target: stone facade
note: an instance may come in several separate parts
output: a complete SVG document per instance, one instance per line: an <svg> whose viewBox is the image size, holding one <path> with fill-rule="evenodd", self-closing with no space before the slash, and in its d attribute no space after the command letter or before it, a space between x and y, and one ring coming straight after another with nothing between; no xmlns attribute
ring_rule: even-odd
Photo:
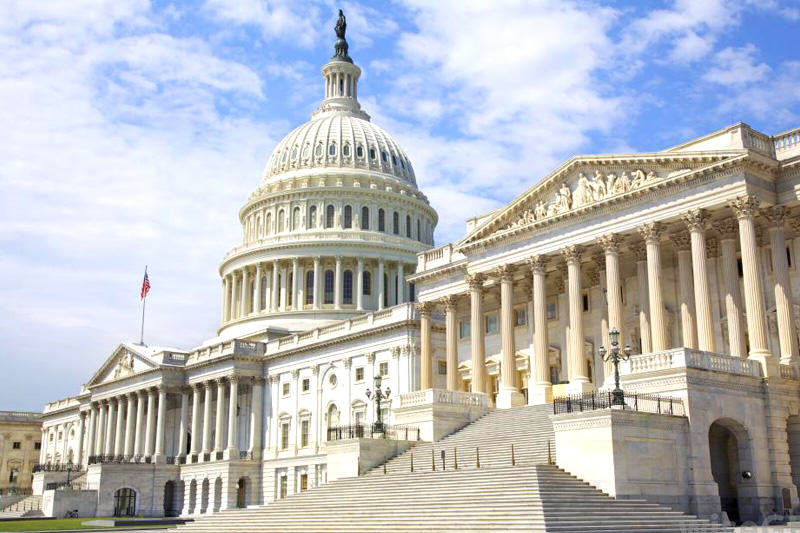
<svg viewBox="0 0 800 533"><path fill-rule="evenodd" d="M39 460L42 435L41 428L41 413L0 411L0 495L12 491L26 492L31 490L33 472Z"/></svg>

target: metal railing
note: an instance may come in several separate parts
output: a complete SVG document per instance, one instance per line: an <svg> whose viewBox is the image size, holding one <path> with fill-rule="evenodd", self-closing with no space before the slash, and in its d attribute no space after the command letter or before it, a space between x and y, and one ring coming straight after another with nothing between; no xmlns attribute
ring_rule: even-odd
<svg viewBox="0 0 800 533"><path fill-rule="evenodd" d="M152 461L152 457L148 455L142 455L139 454L135 455L92 455L88 457L88 465L99 464L112 464L135 463L139 463L150 464Z"/></svg>
<svg viewBox="0 0 800 533"><path fill-rule="evenodd" d="M593 392L576 395L570 395L554 398L553 403L553 414L557 414L588 411L612 408L612 407L624 410L681 416L685 416L683 401L679 398L661 396L654 394L646 394L623 391L624 405L614 405L612 391Z"/></svg>
<svg viewBox="0 0 800 533"><path fill-rule="evenodd" d="M46 463L34 465L32 471L33 473L42 472L78 472L82 471L82 466L80 465L70 463L64 464L57 464Z"/></svg>
<svg viewBox="0 0 800 533"><path fill-rule="evenodd" d="M418 441L420 437L418 428L410 426L392 426L384 424L367 424L365 425L358 424L354 425L331 427L327 429L327 440L332 441L357 438L383 439L396 440Z"/></svg>

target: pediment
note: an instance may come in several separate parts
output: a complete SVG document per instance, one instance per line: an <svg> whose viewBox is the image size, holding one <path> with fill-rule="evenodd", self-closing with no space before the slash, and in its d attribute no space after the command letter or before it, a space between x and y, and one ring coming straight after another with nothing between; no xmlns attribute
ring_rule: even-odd
<svg viewBox="0 0 800 533"><path fill-rule="evenodd" d="M457 249L462 249L488 237L512 232L516 230L554 221L580 211L587 211L598 206L657 187L725 162L747 157L743 151L668 154L664 153L602 156L582 156L573 158L515 199L504 208L497 211L456 245Z"/></svg>
<svg viewBox="0 0 800 533"><path fill-rule="evenodd" d="M96 385L120 379L140 373L158 367L156 363L126 344L121 344L114 350L110 356L93 376L87 385Z"/></svg>

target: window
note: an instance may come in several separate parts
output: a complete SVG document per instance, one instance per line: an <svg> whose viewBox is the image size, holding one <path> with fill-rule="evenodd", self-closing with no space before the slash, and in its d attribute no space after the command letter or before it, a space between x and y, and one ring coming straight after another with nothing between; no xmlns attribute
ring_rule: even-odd
<svg viewBox="0 0 800 533"><path fill-rule="evenodd" d="M359 382L364 380L364 367L357 367L355 371L355 378L356 382Z"/></svg>
<svg viewBox="0 0 800 533"><path fill-rule="evenodd" d="M332 270L326 270L325 272L324 287L325 285L324 304L332 304L334 301L334 274Z"/></svg>
<svg viewBox="0 0 800 533"><path fill-rule="evenodd" d="M498 318L496 314L492 314L484 316L485 326L485 334L496 334L498 331Z"/></svg>
<svg viewBox="0 0 800 533"><path fill-rule="evenodd" d="M743 259L739 258L737 260L737 265L738 275L740 278L743 277L743 265L742 260Z"/></svg>
<svg viewBox="0 0 800 533"><path fill-rule="evenodd" d="M301 389L303 393L309 392L310 388L310 378L306 378L301 381Z"/></svg>
<svg viewBox="0 0 800 533"><path fill-rule="evenodd" d="M371 295L371 273L368 271L364 271L362 276L363 294L366 295Z"/></svg>
<svg viewBox="0 0 800 533"><path fill-rule="evenodd" d="M315 154L317 157L321 157L322 156L323 148L321 144L318 144L315 149Z"/></svg>
<svg viewBox="0 0 800 533"><path fill-rule="evenodd" d="M283 209L278 212L277 224L276 233L278 233L284 231L285 219L285 215Z"/></svg>
<svg viewBox="0 0 800 533"><path fill-rule="evenodd" d="M515 327L527 325L527 309L514 309L514 323Z"/></svg>
<svg viewBox="0 0 800 533"><path fill-rule="evenodd" d="M51 432L49 435L49 441L52 442L53 440L54 436Z"/></svg>
<svg viewBox="0 0 800 533"><path fill-rule="evenodd" d="M293 210L292 215L292 230L296 230L300 229L300 208L296 206Z"/></svg>
<svg viewBox="0 0 800 533"><path fill-rule="evenodd" d="M309 432L310 422L307 418L301 421L301 433L300 446L304 448L308 446L309 440Z"/></svg>
<svg viewBox="0 0 800 533"><path fill-rule="evenodd" d="M280 478L279 495L279 499L285 499L288 494L288 483L286 475L282 475Z"/></svg>
<svg viewBox="0 0 800 533"><path fill-rule="evenodd" d="M326 208L325 223L325 228L332 228L334 225L334 206L329 204Z"/></svg>
<svg viewBox="0 0 800 533"><path fill-rule="evenodd" d="M399 213L395 211L394 213L393 211L393 233L397 235L398 233L399 235Z"/></svg>
<svg viewBox="0 0 800 533"><path fill-rule="evenodd" d="M41 450L41 442L38 442L38 441L34 443L34 449L37 450Z"/></svg>
<svg viewBox="0 0 800 533"><path fill-rule="evenodd" d="M411 238L412 234L411 223L411 218L408 214L406 217L406 236L407 238Z"/></svg>
<svg viewBox="0 0 800 533"><path fill-rule="evenodd" d="M344 304L353 304L353 278L352 271L346 269L343 274L343 296L342 300Z"/></svg>
<svg viewBox="0 0 800 533"><path fill-rule="evenodd" d="M285 396L289 396L290 392L290 383L287 382L282 384L282 396L287 397Z"/></svg>
<svg viewBox="0 0 800 533"><path fill-rule="evenodd" d="M273 230L272 227L272 215L271 213L267 213L265 219L265 230L266 234L271 234Z"/></svg>
<svg viewBox="0 0 800 533"><path fill-rule="evenodd" d="M388 156L386 152L382 150L381 154L381 158L384 163L388 162Z"/></svg>
<svg viewBox="0 0 800 533"><path fill-rule="evenodd" d="M558 320L558 309L557 300L554 298L547 302L547 320Z"/></svg>
<svg viewBox="0 0 800 533"><path fill-rule="evenodd" d="M282 421L281 424L281 449L284 450L288 449L289 441L290 421Z"/></svg>
<svg viewBox="0 0 800 533"><path fill-rule="evenodd" d="M300 492L304 492L308 490L308 473L304 473L300 475Z"/></svg>
<svg viewBox="0 0 800 533"><path fill-rule="evenodd" d="M309 216L307 222L307 228L312 229L316 227L317 223L316 224L317 212L317 206L311 206L309 210Z"/></svg>
<svg viewBox="0 0 800 533"><path fill-rule="evenodd" d="M420 221L418 218L416 221L416 240L421 241L421 230L420 232L421 226Z"/></svg>
<svg viewBox="0 0 800 533"><path fill-rule="evenodd" d="M358 158L363 158L364 153L363 151L363 147L360 145L358 145L356 149L356 154Z"/></svg>
<svg viewBox="0 0 800 533"><path fill-rule="evenodd" d="M389 373L388 362L381 362L379 365L379 375L383 377L387 377Z"/></svg>
<svg viewBox="0 0 800 533"><path fill-rule="evenodd" d="M292 159L296 159L298 154L298 147L296 146L294 146L291 152L291 157Z"/></svg>
<svg viewBox="0 0 800 533"><path fill-rule="evenodd" d="M585 312L589 312L590 310L590 304L588 292L584 292L582 295L582 311Z"/></svg>
<svg viewBox="0 0 800 533"><path fill-rule="evenodd" d="M348 157L350 156L350 148L349 144L345 144L342 149L342 152L343 156Z"/></svg>
<svg viewBox="0 0 800 533"><path fill-rule="evenodd" d="M787 266L790 268L793 268L793 264L791 250L788 246L786 249Z"/></svg>
<svg viewBox="0 0 800 533"><path fill-rule="evenodd" d="M314 274L314 270L309 270L306 274L305 302L307 304L313 304ZM262 284L262 289L266 285Z"/></svg>
<svg viewBox="0 0 800 533"><path fill-rule="evenodd" d="M368 230L370 224L369 220L370 212L368 206L363 206L361 210L361 216L360 225L361 229Z"/></svg>
<svg viewBox="0 0 800 533"><path fill-rule="evenodd" d="M335 144L331 144L329 145L328 154L331 156L335 156L336 154L336 146Z"/></svg>
<svg viewBox="0 0 800 533"><path fill-rule="evenodd" d="M14 441L12 445L12 449L16 450L20 450L21 448L21 442L19 441Z"/></svg>
<svg viewBox="0 0 800 533"><path fill-rule="evenodd" d="M335 374L331 374L329 377L329 383L331 387L335 387L336 386L338 381L336 376Z"/></svg>
<svg viewBox="0 0 800 533"><path fill-rule="evenodd" d="M388 307L388 297L389 293L388 286L388 276L385 272L383 278L383 288L384 286L383 295L383 305L384 307Z"/></svg>
<svg viewBox="0 0 800 533"><path fill-rule="evenodd" d="M352 207L348 205L344 207L344 228L348 228L346 229L352 228Z"/></svg>
<svg viewBox="0 0 800 533"><path fill-rule="evenodd" d="M467 321L461 321L459 324L459 339L465 339L470 337L470 323Z"/></svg>
<svg viewBox="0 0 800 533"><path fill-rule="evenodd" d="M380 208L378 212L378 231L383 232L385 232L385 213L384 209Z"/></svg>
<svg viewBox="0 0 800 533"><path fill-rule="evenodd" d="M393 153L391 158L393 166L397 166L397 159L395 155Z"/></svg>
<svg viewBox="0 0 800 533"><path fill-rule="evenodd" d="M294 272L289 272L287 278L288 278L287 287L287 305L292 307L293 303L293 291L292 287L294 286L294 278L293 280Z"/></svg>
<svg viewBox="0 0 800 533"><path fill-rule="evenodd" d="M374 148L370 148L369 151L369 155L370 159L376 159L376 152Z"/></svg>
<svg viewBox="0 0 800 533"><path fill-rule="evenodd" d="M415 287L415 283L411 282L410 284L409 282L409 301L414 302L416 301Z"/></svg>
<svg viewBox="0 0 800 533"><path fill-rule="evenodd" d="M437 360L437 366L438 374L441 375L446 375L447 373L447 365L445 361L443 361L439 360L438 362Z"/></svg>

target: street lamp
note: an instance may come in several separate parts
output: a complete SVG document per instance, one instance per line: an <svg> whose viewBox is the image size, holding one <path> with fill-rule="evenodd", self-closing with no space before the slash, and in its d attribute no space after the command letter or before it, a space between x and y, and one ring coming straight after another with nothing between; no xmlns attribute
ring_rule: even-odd
<svg viewBox="0 0 800 533"><path fill-rule="evenodd" d="M383 425L381 409L381 401L389 398L391 391L387 386L384 392L380 389L382 380L380 375L375 375L373 382L374 382L374 391L367 389L365 394L368 399L371 399L374 395L374 400L376 404L376 418L377 420L374 425L375 431L379 432L383 430Z"/></svg>
<svg viewBox="0 0 800 533"><path fill-rule="evenodd" d="M612 405L624 405L624 393L620 387L619 362L630 359L631 349L628 344L621 352L619 346L619 332L616 328L609 330L610 348L608 352L602 345L599 349L599 353L603 360L612 362L614 369L615 387L612 393Z"/></svg>

